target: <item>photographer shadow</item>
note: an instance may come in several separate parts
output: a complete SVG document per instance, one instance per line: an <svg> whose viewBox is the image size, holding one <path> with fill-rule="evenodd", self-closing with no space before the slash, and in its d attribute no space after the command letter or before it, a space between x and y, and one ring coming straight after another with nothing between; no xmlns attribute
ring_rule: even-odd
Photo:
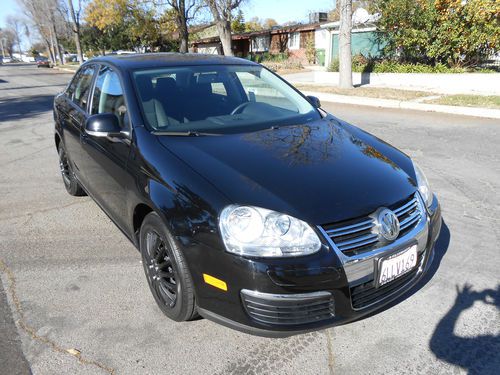
<svg viewBox="0 0 500 375"><path fill-rule="evenodd" d="M468 371L468 374L498 374L500 370L500 335L496 334L490 334L478 335L474 337L462 337L455 334L454 330L461 313L472 306L475 302L480 301L486 304L495 306L500 311L500 284L494 289L486 289L480 292L473 291L470 285L466 284L460 289L457 285L457 296L451 309L445 314L436 327L429 344L431 351L440 359L454 365L459 366ZM497 322L498 320L498 310L497 312Z"/></svg>

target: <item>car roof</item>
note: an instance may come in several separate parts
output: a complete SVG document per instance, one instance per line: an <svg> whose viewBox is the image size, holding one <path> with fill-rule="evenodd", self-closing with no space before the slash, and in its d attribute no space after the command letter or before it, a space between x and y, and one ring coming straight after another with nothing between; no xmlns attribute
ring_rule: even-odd
<svg viewBox="0 0 500 375"><path fill-rule="evenodd" d="M147 53L145 54L131 54L111 55L98 57L88 60L87 64L90 63L97 63L102 62L111 64L123 70L130 70L167 67L179 66L212 65L259 65L248 60L234 57L193 53Z"/></svg>

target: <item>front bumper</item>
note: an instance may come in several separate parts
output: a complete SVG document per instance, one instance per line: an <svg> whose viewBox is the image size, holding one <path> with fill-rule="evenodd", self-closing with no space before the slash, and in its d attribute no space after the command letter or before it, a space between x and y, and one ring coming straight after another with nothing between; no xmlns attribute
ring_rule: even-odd
<svg viewBox="0 0 500 375"><path fill-rule="evenodd" d="M289 260L254 260L211 251L203 251L203 256L202 271L226 281L228 286L227 291L222 291L206 284L197 275L201 272L193 272L199 313L204 317L234 329L256 335L268 337L285 337L347 323L379 310L405 293L417 284L428 269L432 261L434 246L440 232L442 221L440 207L435 196L433 202L428 211L424 221L409 234L387 246L371 253L362 259L341 259L333 244L325 240L324 249L317 254L294 260L291 265ZM379 259L413 245L418 245L418 263L414 270L379 288L374 287L374 279Z"/></svg>

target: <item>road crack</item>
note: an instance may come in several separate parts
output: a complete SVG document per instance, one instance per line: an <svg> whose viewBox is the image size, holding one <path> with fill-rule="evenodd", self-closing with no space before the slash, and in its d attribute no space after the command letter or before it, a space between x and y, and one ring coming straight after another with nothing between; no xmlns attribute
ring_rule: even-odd
<svg viewBox="0 0 500 375"><path fill-rule="evenodd" d="M114 369L103 364L95 360L89 358L81 354L79 350L66 349L54 341L44 336L41 336L36 333L36 329L27 323L23 308L17 294L15 275L2 259L0 259L0 272L4 274L8 281L8 285L7 290L13 302L15 310L18 316L17 324L34 340L49 346L53 351L77 358L80 364L86 365L95 366L105 371L111 375L116 375L115 369Z"/></svg>
<svg viewBox="0 0 500 375"><path fill-rule="evenodd" d="M47 213L56 210L67 208L76 205L88 202L91 200L79 198L78 200L69 203L64 205L49 207L41 209L31 212L26 212L22 214L8 217L0 217L0 222L23 218L26 217L26 221L22 224L25 225L32 220L33 216L42 213Z"/></svg>
<svg viewBox="0 0 500 375"><path fill-rule="evenodd" d="M329 374L332 375L334 374L334 360L332 344L332 339L330 331L330 329L325 329L325 334L327 341L328 356L328 360Z"/></svg>

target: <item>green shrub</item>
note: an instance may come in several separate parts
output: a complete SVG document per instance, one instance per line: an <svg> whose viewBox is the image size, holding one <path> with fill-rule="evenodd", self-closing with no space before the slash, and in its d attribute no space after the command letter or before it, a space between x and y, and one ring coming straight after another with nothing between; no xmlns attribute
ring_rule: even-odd
<svg viewBox="0 0 500 375"><path fill-rule="evenodd" d="M314 64L316 57L316 52L315 45L314 36L309 36L306 41L306 49L305 53L307 60L309 64Z"/></svg>
<svg viewBox="0 0 500 375"><path fill-rule="evenodd" d="M332 60L329 67L328 66L328 71L331 72L338 72L339 70L339 60L337 59L333 59L335 60Z"/></svg>
<svg viewBox="0 0 500 375"><path fill-rule="evenodd" d="M256 53L250 54L245 58L247 59L256 62L260 63L267 62L282 62L286 61L290 58L289 57L287 53L273 53L266 52L262 53Z"/></svg>
<svg viewBox="0 0 500 375"><path fill-rule="evenodd" d="M433 66L419 63L414 64L408 63L402 63L395 60L391 60L387 59L383 60L366 57L362 55L355 55L352 59L352 72L377 73L454 73L477 72L487 73L492 72L495 70L474 68L470 69L459 67L448 67L441 63L439 63ZM333 72L339 72L339 59L334 59L329 66L328 71Z"/></svg>

